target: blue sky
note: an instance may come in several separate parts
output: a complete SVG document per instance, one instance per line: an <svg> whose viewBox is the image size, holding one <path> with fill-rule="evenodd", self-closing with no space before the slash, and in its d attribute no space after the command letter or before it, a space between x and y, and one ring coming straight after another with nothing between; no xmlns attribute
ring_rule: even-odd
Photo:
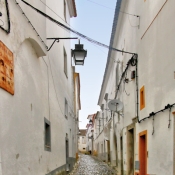
<svg viewBox="0 0 175 175"><path fill-rule="evenodd" d="M90 114L94 114L101 108L97 105L103 79L106 63L108 53L108 49L102 47L94 44L80 37L80 43L84 45L84 49L87 50L87 55L84 66L76 66L76 72L80 72L80 76L81 92L80 90L81 98L81 104L79 128L82 129L86 128L86 125L88 121L86 117ZM104 44L109 45L111 34L115 8L116 4L116 0L75 0L76 4L77 12L77 17L72 19L71 20L71 28L95 40ZM72 48L74 48L74 44L76 44L79 42L76 40L71 40L72 44ZM71 35L74 37L76 35Z"/></svg>

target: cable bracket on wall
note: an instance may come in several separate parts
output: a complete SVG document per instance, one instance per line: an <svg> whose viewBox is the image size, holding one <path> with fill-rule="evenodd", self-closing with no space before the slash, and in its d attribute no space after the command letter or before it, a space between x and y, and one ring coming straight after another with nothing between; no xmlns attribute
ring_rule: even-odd
<svg viewBox="0 0 175 175"><path fill-rule="evenodd" d="M138 27L139 30L140 24L140 16L139 15L131 14L127 12L120 11L120 13L121 13L132 16L137 17L139 20L139 24L136 26L133 27ZM129 17L128 16L128 18L129 18Z"/></svg>
<svg viewBox="0 0 175 175"><path fill-rule="evenodd" d="M150 118L161 112L163 112L168 109L169 109L169 123L168 127L170 127L170 120L171 122L170 118L171 108L175 106L175 103L171 104L172 105L168 104L162 109L156 112L154 112L150 113L148 117L143 118L143 119L137 121L140 123L145 120Z"/></svg>
<svg viewBox="0 0 175 175"><path fill-rule="evenodd" d="M171 111L171 107L169 107L169 121L168 128L170 128L171 121L170 117ZM168 103L168 105L169 105L169 104Z"/></svg>
<svg viewBox="0 0 175 175"><path fill-rule="evenodd" d="M79 39L76 37L69 38L71 37L67 38L46 38L49 40L54 40L50 47L46 50L49 51L57 40L58 43L60 39Z"/></svg>
<svg viewBox="0 0 175 175"><path fill-rule="evenodd" d="M68 27L60 22L56 20L50 16L44 13L38 9L34 7L30 4L27 2L23 0L20 0L24 3L30 7L34 10L38 12L40 14L54 23L55 23L61 27L62 27L67 30L87 40L90 42L105 48L107 48L111 50L117 51L119 52L133 55L137 53L135 53L126 51L118 49L112 47L99 42L80 33L80 32L74 30L69 27Z"/></svg>

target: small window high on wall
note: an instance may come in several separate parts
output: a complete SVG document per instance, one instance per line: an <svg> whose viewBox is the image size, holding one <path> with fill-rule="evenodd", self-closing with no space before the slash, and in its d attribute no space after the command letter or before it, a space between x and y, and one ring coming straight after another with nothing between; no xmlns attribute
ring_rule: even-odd
<svg viewBox="0 0 175 175"><path fill-rule="evenodd" d="M140 90L140 109L141 111L144 107L145 109L145 90L144 85Z"/></svg>

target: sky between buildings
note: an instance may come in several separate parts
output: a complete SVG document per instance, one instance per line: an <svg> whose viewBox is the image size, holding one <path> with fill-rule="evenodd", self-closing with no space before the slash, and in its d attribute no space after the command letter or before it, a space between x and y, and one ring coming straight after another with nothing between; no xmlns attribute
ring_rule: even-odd
<svg viewBox="0 0 175 175"><path fill-rule="evenodd" d="M87 116L95 113L100 110L100 107L97 105L103 79L107 58L108 53L108 49L102 47L94 44L80 37L80 43L84 45L84 49L87 50L87 55L84 66L76 66L76 72L80 72L80 79L81 89L80 93L81 97L81 104L79 128L82 129L86 128L86 124L88 123ZM115 8L116 4L116 0L75 0L76 4L77 12L77 17L72 19L71 20L71 28L95 40L104 44L109 45L111 34L114 15ZM75 47L73 46L79 42L76 40L71 40L72 46L71 44L72 49ZM72 37L78 37L73 34Z"/></svg>

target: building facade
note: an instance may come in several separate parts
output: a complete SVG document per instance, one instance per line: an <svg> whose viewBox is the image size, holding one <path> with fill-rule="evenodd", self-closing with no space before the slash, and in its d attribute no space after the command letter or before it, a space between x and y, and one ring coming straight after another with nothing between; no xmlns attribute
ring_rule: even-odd
<svg viewBox="0 0 175 175"><path fill-rule="evenodd" d="M88 130L84 129L80 129L79 132L78 146L78 151L81 153L85 153L86 151L86 131Z"/></svg>
<svg viewBox="0 0 175 175"><path fill-rule="evenodd" d="M171 175L175 174L174 148L175 142L174 138L175 132L174 115L175 111L174 104L175 104L174 97L175 92L174 87L175 83L174 70L174 59L175 52L173 48L175 40L173 40L175 24L171 22L175 14L175 2L172 0L151 1L147 0L138 1L134 0L129 1L123 0L118 0L116 6L114 19L110 43L111 47L119 49L121 51L109 50L107 62L98 103L101 107L101 111L99 111L99 119L107 118L107 121L102 126L102 130L95 141L95 144L98 145L105 140L105 152L108 152L108 144L110 148L110 161L112 165L117 167L118 174L137 175L157 174L160 175L170 174ZM112 99L116 99L122 104L122 108L118 111L111 111L108 105ZM107 103L107 107L103 108Z"/></svg>
<svg viewBox="0 0 175 175"><path fill-rule="evenodd" d="M87 129L85 130L87 130L86 135L86 151L87 151L91 154L93 154L94 147L93 149L94 142L93 144L94 136L94 121L96 114L90 114L92 115L88 115L87 120L88 118L89 122L86 126Z"/></svg>
<svg viewBox="0 0 175 175"><path fill-rule="evenodd" d="M49 49L53 41L46 38L55 37L70 37L70 32L53 23L21 1L15 0L10 1L2 0L0 4L2 16L0 18L4 24L0 29L0 97L0 174L5 175L15 175L19 174L34 175L34 174L41 175L52 175L71 170L74 163L78 149L77 143L78 113L80 106L79 93L80 85L75 76L75 69L72 65L71 56L70 40L59 40L59 42L54 44L50 50ZM71 17L76 17L76 8L74 0L69 1L65 0L58 1L54 0L50 1L45 0L39 1L31 1L26 2L44 13L61 22L65 25L69 25Z"/></svg>

